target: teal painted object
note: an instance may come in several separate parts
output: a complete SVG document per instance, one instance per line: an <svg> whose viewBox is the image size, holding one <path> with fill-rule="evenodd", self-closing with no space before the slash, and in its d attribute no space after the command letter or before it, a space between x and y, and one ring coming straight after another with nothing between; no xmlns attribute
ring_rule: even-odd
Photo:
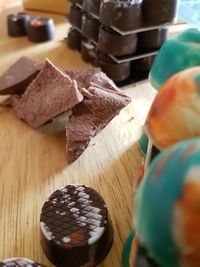
<svg viewBox="0 0 200 267"><path fill-rule="evenodd" d="M146 157L147 153L148 145L148 141L149 139L147 135L143 132L139 140L139 144L140 150L144 157Z"/></svg>
<svg viewBox="0 0 200 267"><path fill-rule="evenodd" d="M137 191L134 203L134 213L135 227L137 234L142 242L148 250L151 256L163 267L181 267L186 266L180 261L181 255L185 256L188 252L189 247L192 251L193 245L191 242L184 238L186 233L179 226L184 225L186 213L184 213L185 209L181 210L181 216L179 219L180 224L178 225L174 218L175 214L175 205L183 196L183 192L187 192L185 185L188 180L198 184L200 180L200 138L197 138L181 142L162 151L153 161L146 173ZM195 241L199 244L198 235L200 231L200 224L196 234L193 230L193 226L189 229L192 231L188 233L193 243ZM200 209L197 207L195 211L197 216L200 216ZM195 242L194 246L197 251L200 251L200 246L198 249ZM184 246L180 248L180 243L184 240ZM198 262L196 266L200 266L200 262ZM177 237L173 234L178 232ZM188 208L188 206L183 206L183 208ZM177 238L181 239L177 243ZM195 265L189 264L187 266L193 266ZM193 210L194 206L190 206ZM196 223L194 219L192 223ZM191 256L190 260L194 260ZM183 247L186 247L185 252Z"/></svg>
<svg viewBox="0 0 200 267"><path fill-rule="evenodd" d="M132 245L135 235L136 234L132 231L125 242L124 245L122 253L121 262L122 267L130 267L130 266L129 262L131 249Z"/></svg>
<svg viewBox="0 0 200 267"><path fill-rule="evenodd" d="M182 70L192 67L200 65L200 30L193 28L185 31L168 40L164 44L161 48L154 62L149 75L149 80L151 84L155 89L159 90L163 83L167 80L173 75Z"/></svg>

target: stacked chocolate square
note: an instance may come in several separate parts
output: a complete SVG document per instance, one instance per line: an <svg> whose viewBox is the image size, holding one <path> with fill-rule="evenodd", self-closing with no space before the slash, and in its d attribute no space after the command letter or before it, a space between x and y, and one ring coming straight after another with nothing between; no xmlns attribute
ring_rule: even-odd
<svg viewBox="0 0 200 267"><path fill-rule="evenodd" d="M153 62L155 56L160 48L167 38L169 24L175 20L177 11L178 0L126 0L70 0L72 5L68 17L72 26L69 31L67 40L70 48L80 51L83 59L91 64L102 68L105 73L116 82L125 80L142 72L148 73Z"/></svg>

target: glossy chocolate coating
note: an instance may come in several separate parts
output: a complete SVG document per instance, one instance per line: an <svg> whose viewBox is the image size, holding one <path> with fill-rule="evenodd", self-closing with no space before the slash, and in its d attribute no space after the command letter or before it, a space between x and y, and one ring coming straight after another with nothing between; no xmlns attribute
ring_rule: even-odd
<svg viewBox="0 0 200 267"><path fill-rule="evenodd" d="M90 62L88 63L94 64L95 59L96 55L96 47L90 42L86 40L82 40L81 43L81 55L83 59L86 62Z"/></svg>
<svg viewBox="0 0 200 267"><path fill-rule="evenodd" d="M55 35L55 28L53 20L50 18L41 17L37 17L30 20L28 25L27 32L29 40L33 42L43 42L48 41L54 39Z"/></svg>
<svg viewBox="0 0 200 267"><path fill-rule="evenodd" d="M87 14L84 14L82 17L82 19L81 32L84 37L90 40L98 41L98 37L100 24L98 20L92 17Z"/></svg>
<svg viewBox="0 0 200 267"><path fill-rule="evenodd" d="M107 255L111 248L113 240L113 230L105 203L101 196L93 189L82 185L69 185L54 192L44 204L42 210L40 220L42 244L43 250L50 261L58 267L73 267L88 266L93 267L100 263Z"/></svg>
<svg viewBox="0 0 200 267"><path fill-rule="evenodd" d="M162 45L167 39L168 33L168 28L161 28L163 29L159 29L138 33L138 49L141 50L146 50L146 51L150 50L154 50L159 49Z"/></svg>
<svg viewBox="0 0 200 267"><path fill-rule="evenodd" d="M30 19L30 16L27 14L22 12L18 12L20 13L8 15L7 18L7 25L8 35L12 37L16 37L23 36L27 35L27 26Z"/></svg>
<svg viewBox="0 0 200 267"><path fill-rule="evenodd" d="M143 18L146 24L161 24L167 22L173 22L176 16L178 7L178 0L143 0Z"/></svg>
<svg viewBox="0 0 200 267"><path fill-rule="evenodd" d="M8 258L10 259L6 259L2 261L0 261L0 267L14 267L19 266L26 267L24 266L31 267L45 267L45 266L33 261L29 259L23 258Z"/></svg>
<svg viewBox="0 0 200 267"><path fill-rule="evenodd" d="M98 53L95 62L95 66L100 66L103 71L107 74L109 78L116 82L122 81L126 79L130 76L130 62L121 63L119 64L113 61L112 59L105 55L101 53Z"/></svg>
<svg viewBox="0 0 200 267"><path fill-rule="evenodd" d="M76 29L71 28L68 34L67 42L69 47L72 49L77 50L80 52L81 50L81 41L82 39L80 31L79 31Z"/></svg>
<svg viewBox="0 0 200 267"><path fill-rule="evenodd" d="M123 36L119 34L111 29L105 27L101 27L99 33L98 49L102 52L106 54L109 54L117 56L128 55L133 53L136 51L137 41L137 35L133 33L129 35Z"/></svg>
<svg viewBox="0 0 200 267"><path fill-rule="evenodd" d="M142 21L142 0L130 0L132 1L126 0L122 1L122 0L117 1L109 0L102 0L101 4L100 13L99 17L100 21L103 25L111 27L112 26L118 28L119 30L126 31L130 31L141 27Z"/></svg>
<svg viewBox="0 0 200 267"><path fill-rule="evenodd" d="M131 66L133 70L142 71L148 71L150 70L153 63L155 59L155 56L150 56L146 57L132 61L132 62Z"/></svg>
<svg viewBox="0 0 200 267"><path fill-rule="evenodd" d="M93 14L98 16L99 14L99 12L101 0L83 0L83 10L87 12L88 13Z"/></svg>
<svg viewBox="0 0 200 267"><path fill-rule="evenodd" d="M81 29L82 16L82 12L80 8L75 5L72 5L70 9L69 16L69 22L73 25L71 26L79 27L77 28Z"/></svg>

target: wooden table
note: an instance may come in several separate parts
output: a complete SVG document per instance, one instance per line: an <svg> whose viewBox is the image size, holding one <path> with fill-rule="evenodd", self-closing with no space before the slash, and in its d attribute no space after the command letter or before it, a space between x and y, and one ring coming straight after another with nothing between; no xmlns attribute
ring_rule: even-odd
<svg viewBox="0 0 200 267"><path fill-rule="evenodd" d="M33 130L23 122L17 119L9 108L0 108L0 203L1 207L0 220L0 259L16 256L21 256L33 259L52 267L45 256L40 245L39 219L41 208L44 202L53 191L69 183L83 183L96 189L105 198L113 223L115 234L113 247L107 258L100 266L109 267L119 267L121 250L124 242L131 229L132 203L132 182L141 167L142 158L137 143L145 117L155 93L147 82L125 88L125 92L133 97L132 103L126 108L95 138L81 157L72 164L68 165L65 154L65 131L57 131L56 124L41 130ZM61 67L68 68L87 67L87 64L83 63L79 54L68 49L62 40L65 36L68 26L61 16L53 16L56 22L57 36L55 41L41 44L30 43L27 38L9 38L6 34L6 26L5 19L7 13L12 13L13 9L6 9L0 15L0 74L21 56L25 55L37 59L43 59L48 58ZM14 11L20 10L20 7L15 7Z"/></svg>

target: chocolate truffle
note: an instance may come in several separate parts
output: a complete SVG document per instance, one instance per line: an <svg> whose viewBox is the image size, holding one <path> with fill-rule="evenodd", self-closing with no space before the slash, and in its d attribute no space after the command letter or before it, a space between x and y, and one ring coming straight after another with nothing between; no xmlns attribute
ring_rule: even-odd
<svg viewBox="0 0 200 267"><path fill-rule="evenodd" d="M168 28L161 28L159 29L138 33L138 48L141 52L141 50L145 50L146 51L159 49L167 39L168 33Z"/></svg>
<svg viewBox="0 0 200 267"><path fill-rule="evenodd" d="M40 63L33 60L27 57L21 57L12 65L10 67L1 77L0 75L0 95L17 94L23 94L29 84L34 80L40 71L43 66L43 63Z"/></svg>
<svg viewBox="0 0 200 267"><path fill-rule="evenodd" d="M133 53L136 51L137 41L137 35L133 33L125 36L123 36L111 29L106 27L101 27L99 33L98 49L102 52L106 54L110 54L112 55L119 56L128 55Z"/></svg>
<svg viewBox="0 0 200 267"><path fill-rule="evenodd" d="M132 70L143 71L150 71L152 65L155 59L155 55L151 56L148 56L143 58L137 59L131 62L131 66Z"/></svg>
<svg viewBox="0 0 200 267"><path fill-rule="evenodd" d="M106 26L113 27L114 27L122 31L130 31L141 27L142 19L142 0L102 0L101 5L99 18L101 23Z"/></svg>
<svg viewBox="0 0 200 267"><path fill-rule="evenodd" d="M112 59L104 54L100 53L97 53L96 60L95 64L101 67L101 68L108 76L110 78L114 81L117 82L122 81L126 79L130 76L130 70L131 72L130 65L131 67L130 61L128 62L121 63L117 63Z"/></svg>
<svg viewBox="0 0 200 267"><path fill-rule="evenodd" d="M10 259L6 259L2 261L0 261L0 267L14 267L19 266L26 267L24 266L29 267L45 267L44 265L40 264L29 259L23 258L8 258Z"/></svg>
<svg viewBox="0 0 200 267"><path fill-rule="evenodd" d="M93 82L91 82L91 86L87 89L81 90L81 92L84 96L84 100L82 102L72 109L72 115L67 123L66 128L66 152L67 158L70 163L76 160L83 152L87 147L92 138L102 130L123 108L131 102L131 98L122 92L110 83L104 78L107 76L102 77L101 73L96 73L93 78ZM101 83L97 82L101 80Z"/></svg>
<svg viewBox="0 0 200 267"><path fill-rule="evenodd" d="M29 86L22 97L14 102L13 106L16 116L20 119L22 119L28 123L31 127L36 128L72 107L82 101L83 97L79 91L76 81L70 79L70 77L62 72L57 68L47 59L45 65L37 77Z"/></svg>
<svg viewBox="0 0 200 267"><path fill-rule="evenodd" d="M178 0L143 0L143 18L146 24L150 24L151 25L156 24L160 24L168 22L173 22L176 17L177 13L178 5Z"/></svg>
<svg viewBox="0 0 200 267"><path fill-rule="evenodd" d="M81 43L81 55L84 61L89 63L93 64L96 56L96 48L94 44L89 41L85 40L82 40Z"/></svg>
<svg viewBox="0 0 200 267"><path fill-rule="evenodd" d="M98 41L98 37L100 24L98 20L94 18L87 14L84 14L82 17L81 34L86 38L90 40L96 41L96 42Z"/></svg>
<svg viewBox="0 0 200 267"><path fill-rule="evenodd" d="M14 37L25 36L27 33L27 26L30 19L30 16L27 14L23 12L20 12L16 14L11 14L7 16L7 23L8 35L12 37Z"/></svg>
<svg viewBox="0 0 200 267"><path fill-rule="evenodd" d="M51 40L55 38L55 28L53 20L54 19L42 17L38 17L30 20L28 24L27 32L29 40L33 42L43 42Z"/></svg>
<svg viewBox="0 0 200 267"><path fill-rule="evenodd" d="M72 5L70 9L69 16L69 22L73 25L71 26L78 27L80 30L81 28L82 16L82 12L80 8L75 5Z"/></svg>
<svg viewBox="0 0 200 267"><path fill-rule="evenodd" d="M99 15L99 12L101 0L83 0L83 10L87 12L88 13L93 14L97 16Z"/></svg>
<svg viewBox="0 0 200 267"><path fill-rule="evenodd" d="M94 267L104 260L111 248L113 241L113 230L106 205L102 197L93 189L84 185L75 185L68 185L54 192L44 204L42 210L40 219L41 239L42 246L45 253L49 260L54 264L59 267L67 266L70 267L89 266Z"/></svg>
<svg viewBox="0 0 200 267"><path fill-rule="evenodd" d="M81 41L82 39L80 31L76 30L78 29L71 28L69 31L67 40L68 46L72 49L76 50L81 51Z"/></svg>

